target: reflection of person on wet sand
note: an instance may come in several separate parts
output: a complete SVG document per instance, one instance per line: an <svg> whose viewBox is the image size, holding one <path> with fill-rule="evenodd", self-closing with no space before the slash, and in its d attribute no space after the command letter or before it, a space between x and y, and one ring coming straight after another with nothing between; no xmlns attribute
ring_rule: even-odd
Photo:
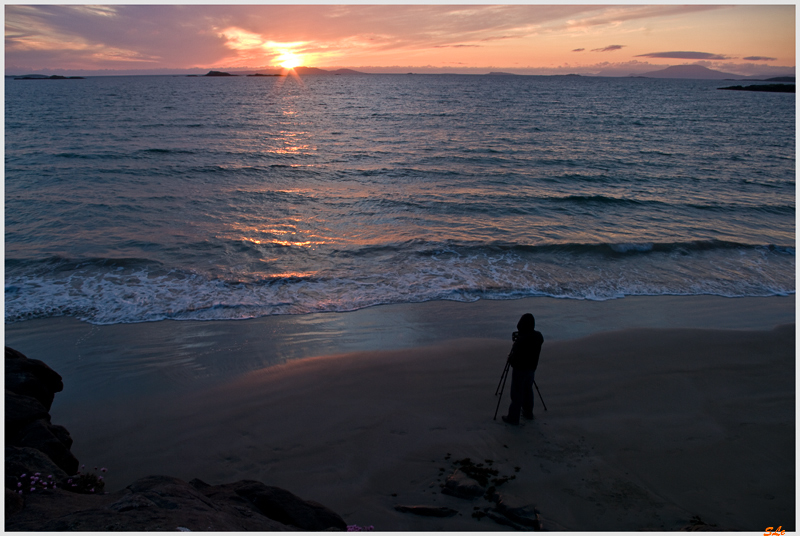
<svg viewBox="0 0 800 536"><path fill-rule="evenodd" d="M518 332L514 335L514 343L508 359L509 363L512 368L511 399L508 415L502 416L504 422L515 425L519 424L520 410L525 418L534 419L533 412L534 401L533 388L535 373L538 364L541 348L544 341L542 334L535 330L535 320L532 314L527 313L522 316L517 325Z"/></svg>

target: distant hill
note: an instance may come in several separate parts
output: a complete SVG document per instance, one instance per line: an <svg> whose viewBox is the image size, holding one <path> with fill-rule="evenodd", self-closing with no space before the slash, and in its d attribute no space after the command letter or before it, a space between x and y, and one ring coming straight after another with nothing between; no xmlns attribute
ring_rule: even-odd
<svg viewBox="0 0 800 536"><path fill-rule="evenodd" d="M676 66L671 66L661 70L637 74L638 77L657 78L673 78L696 79L714 79L718 80L729 79L741 79L746 77L740 75L713 70L699 65L680 65Z"/></svg>

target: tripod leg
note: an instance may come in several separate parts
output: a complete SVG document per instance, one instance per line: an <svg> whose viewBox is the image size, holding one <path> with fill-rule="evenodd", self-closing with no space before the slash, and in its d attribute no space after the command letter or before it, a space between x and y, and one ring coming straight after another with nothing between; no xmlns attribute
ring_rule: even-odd
<svg viewBox="0 0 800 536"><path fill-rule="evenodd" d="M539 390L538 385L537 386L534 379L534 384L536 388L536 389L545 411L547 411L547 409L542 397L542 396Z"/></svg>
<svg viewBox="0 0 800 536"><path fill-rule="evenodd" d="M494 416L492 420L496 420L496 417L499 410L499 407L502 401L502 393L503 393L509 367L509 363L507 363L505 368L503 377L501 377L501 382L502 386L500 389L498 402Z"/></svg>
<svg viewBox="0 0 800 536"><path fill-rule="evenodd" d="M500 391L501 385L502 384L504 379L507 374L509 366L509 362L507 361L503 371L501 375L500 381L498 384L495 394L496 397Z"/></svg>

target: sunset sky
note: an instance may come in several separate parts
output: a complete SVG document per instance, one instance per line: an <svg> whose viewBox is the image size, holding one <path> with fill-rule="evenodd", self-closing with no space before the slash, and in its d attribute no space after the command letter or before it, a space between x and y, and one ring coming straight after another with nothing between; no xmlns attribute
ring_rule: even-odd
<svg viewBox="0 0 800 536"><path fill-rule="evenodd" d="M742 75L795 73L795 5L773 5L485 5L470 4L342 5L110 5L89 6L59 5L5 5L5 73L144 74L202 72L209 70L255 70L300 65L330 69L345 67L367 72L445 72L482 73L499 70L524 74L599 74L625 76L683 64L695 64Z"/></svg>

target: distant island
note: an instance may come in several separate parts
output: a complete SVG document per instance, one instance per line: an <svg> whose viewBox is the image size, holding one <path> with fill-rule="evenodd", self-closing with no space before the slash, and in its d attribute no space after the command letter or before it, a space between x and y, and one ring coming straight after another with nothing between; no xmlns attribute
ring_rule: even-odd
<svg viewBox="0 0 800 536"><path fill-rule="evenodd" d="M755 85L742 86L742 85L718 88L722 90L752 91L763 92L796 93L795 85L791 84L757 84Z"/></svg>
<svg viewBox="0 0 800 536"><path fill-rule="evenodd" d="M676 78L699 79L719 79L742 78L741 76L714 70L698 65L680 65L676 66L671 66L661 70L648 72L639 74L638 77L653 78Z"/></svg>
<svg viewBox="0 0 800 536"><path fill-rule="evenodd" d="M84 79L84 77L76 76L72 76L68 77L59 75L51 75L51 76L32 74L34 75L26 75L14 78L14 80L54 80L77 79Z"/></svg>
<svg viewBox="0 0 800 536"><path fill-rule="evenodd" d="M642 73L634 76L638 78L657 78L690 79L725 80L755 80L757 77L750 77L714 70L698 65L680 65L676 66L671 66L661 70ZM792 82L796 79L792 76L784 76L765 80L768 81L779 81Z"/></svg>
<svg viewBox="0 0 800 536"><path fill-rule="evenodd" d="M289 70L283 69L284 70L273 72L242 72L234 73L210 70L206 75L194 75L196 74L185 75L188 77L235 77L239 76L258 77L270 77L287 76ZM348 69L340 69L333 71L310 67L297 67L292 70L299 75L305 76L310 75L365 75L370 74Z"/></svg>

